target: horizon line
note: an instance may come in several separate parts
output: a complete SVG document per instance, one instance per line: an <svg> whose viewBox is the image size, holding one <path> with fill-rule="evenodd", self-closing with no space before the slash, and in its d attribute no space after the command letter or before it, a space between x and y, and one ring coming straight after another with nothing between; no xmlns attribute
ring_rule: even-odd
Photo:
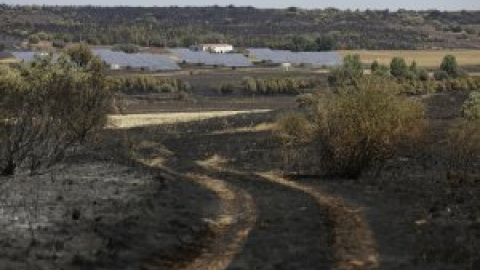
<svg viewBox="0 0 480 270"><path fill-rule="evenodd" d="M468 11L471 12L480 12L480 9L450 9L430 8L420 9L398 8L345 8L329 7L307 8L299 6L271 7L261 7L250 5L237 5L233 4L225 5L219 5L215 4L209 5L166 5L162 6L156 5L113 5L91 4L72 5L66 4L10 4L1 2L0 5L14 7L85 7L112 8L214 8L212 7L227 8L231 7L238 8L251 8L263 10L283 10L291 8L296 8L300 10L312 11L319 10L325 10L332 9L340 11L388 11L392 12L405 11L411 11L422 12L431 11L454 12Z"/></svg>

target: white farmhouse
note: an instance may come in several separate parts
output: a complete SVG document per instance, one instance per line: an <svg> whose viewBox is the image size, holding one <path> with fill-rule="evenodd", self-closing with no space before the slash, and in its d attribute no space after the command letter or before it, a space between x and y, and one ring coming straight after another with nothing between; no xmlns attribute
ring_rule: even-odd
<svg viewBox="0 0 480 270"><path fill-rule="evenodd" d="M233 45L229 44L198 44L200 45L195 45L190 48L195 51L200 51L214 53L227 53L235 51Z"/></svg>

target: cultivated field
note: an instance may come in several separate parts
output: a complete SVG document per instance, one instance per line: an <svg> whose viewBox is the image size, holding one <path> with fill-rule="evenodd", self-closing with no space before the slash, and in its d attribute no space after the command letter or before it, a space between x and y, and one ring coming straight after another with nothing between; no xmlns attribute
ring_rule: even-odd
<svg viewBox="0 0 480 270"><path fill-rule="evenodd" d="M339 52L344 56L358 53L365 64L370 64L377 59L378 63L389 65L393 57L402 57L409 63L415 60L419 66L428 67L438 67L440 64L444 56L450 54L456 56L459 65L464 66L473 66L480 65L480 50L348 50Z"/></svg>

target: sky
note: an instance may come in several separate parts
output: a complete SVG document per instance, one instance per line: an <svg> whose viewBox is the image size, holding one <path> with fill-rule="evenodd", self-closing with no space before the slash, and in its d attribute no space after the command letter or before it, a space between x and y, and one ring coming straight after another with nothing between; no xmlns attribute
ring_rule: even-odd
<svg viewBox="0 0 480 270"><path fill-rule="evenodd" d="M232 4L236 6L253 6L263 8L283 8L293 6L305 8L318 8L333 7L341 9L386 9L395 10L399 8L417 10L433 9L444 10L480 10L480 0L299 0L295 1L279 0L262 1L256 0L243 0L234 2L231 0L167 0L160 1L150 0L102 0L104 1L87 0L0 0L1 3L11 4L68 5L91 5L114 6L170 6L174 5L181 6L198 6L219 5L224 6Z"/></svg>

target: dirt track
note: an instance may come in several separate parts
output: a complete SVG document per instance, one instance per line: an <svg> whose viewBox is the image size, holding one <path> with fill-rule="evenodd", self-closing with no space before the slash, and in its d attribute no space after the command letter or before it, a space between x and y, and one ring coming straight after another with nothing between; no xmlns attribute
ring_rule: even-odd
<svg viewBox="0 0 480 270"><path fill-rule="evenodd" d="M45 179L51 185L70 186L75 182L71 199L92 201L93 209L102 209L102 216L90 215L89 209L82 209L82 221L70 220L62 244L73 240L88 243L94 238L98 240L98 252L89 252L90 245L84 245L83 250L75 249L47 250L55 239L48 231L40 233L43 243L35 247L29 256L37 262L51 263L44 269L116 269L171 270L334 269L338 270L357 269L453 269L475 269L480 229L465 216L476 201L473 191L479 189L473 183L464 190L455 190L463 200L452 204L448 193L443 195L442 190L451 190L451 186L439 182L437 168L425 178L425 169L415 169L419 161L412 158L395 159L378 179L365 178L357 181L323 178L284 177L279 172L291 170L290 166L285 167L283 151L273 133L275 120L284 112L272 111L258 113L218 115L212 118L172 123L166 122L143 126L106 130L107 145L102 144L100 160L93 164L99 169L90 170L92 153L72 160L76 170L55 182ZM457 101L454 97L432 96L428 112L436 114L442 124L456 110L446 110L445 103ZM112 211L94 196L106 197L105 202L118 202ZM17 254L0 256L1 261L16 263ZM106 175L116 175L118 180L114 186ZM152 185L138 184L147 175L152 175L144 180ZM454 221L459 226L453 227L443 221ZM10 252L12 248L6 242L3 250ZM83 196L91 189L93 198ZM23 267L24 263L14 269L40 269ZM53 257L38 256L46 251ZM48 196L53 200L57 200L55 193ZM85 159L85 167L78 163ZM132 199L125 205L125 197ZM106 219L109 214L117 219ZM76 234L77 240L68 237Z"/></svg>
<svg viewBox="0 0 480 270"><path fill-rule="evenodd" d="M168 158L163 157L161 165L156 164L168 170L174 170L183 176L213 191L219 198L220 203L215 218L207 222L214 233L208 245L198 257L189 263L181 262L173 269L246 269L374 269L378 264L378 256L375 244L364 218L346 203L334 197L326 195L322 190L286 180L275 174L262 172L278 168L279 164L271 163L268 156L251 156L253 155L268 155L273 153L255 151L270 143L271 130L255 132L241 127L258 125L257 119L267 119L273 115L261 114L232 116L227 119L212 119L200 122L179 124L154 128L150 133L163 135L143 139L159 140L169 153ZM146 160L154 161L159 159L159 153L147 151L142 155ZM145 131L140 128L131 132L145 135ZM169 137L168 132L174 127L177 132ZM226 130L240 130L236 133L224 132ZM190 131L182 134L181 129Z"/></svg>

